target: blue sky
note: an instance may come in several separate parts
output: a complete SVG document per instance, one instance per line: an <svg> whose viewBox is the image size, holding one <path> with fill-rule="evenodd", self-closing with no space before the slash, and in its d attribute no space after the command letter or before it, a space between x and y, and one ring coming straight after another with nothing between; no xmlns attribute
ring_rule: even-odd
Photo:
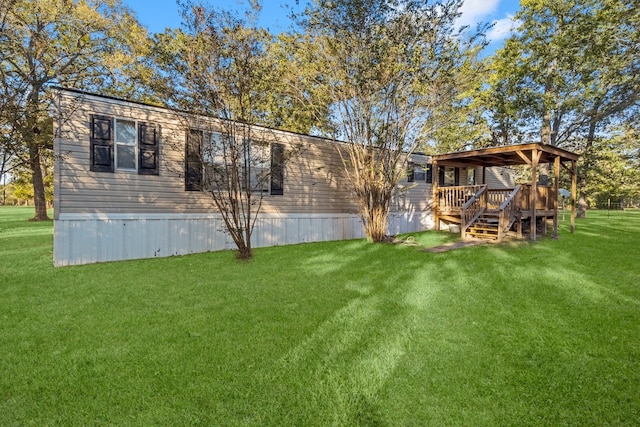
<svg viewBox="0 0 640 427"><path fill-rule="evenodd" d="M519 8L519 0L466 0L462 9L463 15L459 23L474 26L478 21L495 23L493 28L488 35L489 39L493 41L491 48L496 49L508 35L510 29L513 25L512 17ZM125 3L135 11L140 22L151 32L161 32L167 27L180 27L181 20L175 0L124 0ZM270 29L274 34L286 30L290 23L285 3L288 3L299 9L303 6L295 6L296 0L262 0L263 7L260 21L262 25ZM210 4L221 8L233 10L243 10L247 4L246 0L210 0Z"/></svg>

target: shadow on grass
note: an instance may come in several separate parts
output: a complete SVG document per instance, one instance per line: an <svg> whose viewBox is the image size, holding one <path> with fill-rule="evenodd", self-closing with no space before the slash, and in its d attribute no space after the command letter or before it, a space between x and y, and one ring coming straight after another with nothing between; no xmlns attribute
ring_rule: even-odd
<svg viewBox="0 0 640 427"><path fill-rule="evenodd" d="M562 222L560 240L543 239L535 244L475 247L439 254L423 253L411 247L367 244L361 240L258 249L251 263L238 263L230 252L52 269L49 237L31 223L22 233L14 227L0 236L0 248L7 263L0 273L0 310L2 314L0 358L0 424L113 424L338 425L584 425L627 424L637 419L640 347L636 332L640 324L637 261L640 257L640 215L613 219L597 216L578 222L578 232L571 236ZM446 237L427 233L416 237L425 241Z"/></svg>

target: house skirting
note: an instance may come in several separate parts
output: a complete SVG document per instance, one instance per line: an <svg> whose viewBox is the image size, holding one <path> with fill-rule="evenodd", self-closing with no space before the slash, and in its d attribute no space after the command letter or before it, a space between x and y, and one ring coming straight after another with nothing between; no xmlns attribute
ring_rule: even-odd
<svg viewBox="0 0 640 427"><path fill-rule="evenodd" d="M54 222L54 266L63 266L122 260L174 256L236 248L227 233L222 218L214 214L61 214ZM260 214L252 236L252 247L259 247L363 238L364 234L361 221L357 214ZM388 229L390 234L420 231L433 228L433 218L430 212L390 213Z"/></svg>

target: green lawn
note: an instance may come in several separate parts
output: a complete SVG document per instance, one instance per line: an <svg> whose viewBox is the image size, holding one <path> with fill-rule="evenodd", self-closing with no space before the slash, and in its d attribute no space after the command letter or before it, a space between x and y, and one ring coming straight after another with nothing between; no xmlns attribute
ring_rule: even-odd
<svg viewBox="0 0 640 427"><path fill-rule="evenodd" d="M545 238L534 244L507 244L465 248L445 253L425 253L408 246L374 245L359 240L258 249L252 262L238 262L230 252L62 268L52 268L52 223L28 223L32 208L0 208L0 426L92 425L409 426L627 426L640 424L640 211L590 212L588 219L577 221L577 232L571 235L562 221L560 240ZM430 232L415 236L424 246L450 239L446 234Z"/></svg>

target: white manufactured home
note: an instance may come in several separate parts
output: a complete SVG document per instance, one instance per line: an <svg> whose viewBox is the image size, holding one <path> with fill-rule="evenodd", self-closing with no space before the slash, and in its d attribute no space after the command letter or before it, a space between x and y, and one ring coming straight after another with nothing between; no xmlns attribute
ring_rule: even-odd
<svg viewBox="0 0 640 427"><path fill-rule="evenodd" d="M216 126L216 119L188 116L165 108L66 89L57 89L59 117L56 124L54 144L55 161L54 176L54 265L60 266L119 260L170 256L235 248L209 196L192 185L194 166L188 161L187 138L207 123L208 128ZM253 247L360 238L364 236L355 200L346 175L339 150L343 143L312 136L256 127L258 133L269 132L271 145L284 152L294 147L303 147L284 167L280 175L264 188L262 205L252 240ZM412 168L402 185L406 191L399 191L393 203L389 224L389 234L426 230L434 227L432 207L432 179L440 179L440 185L487 184L491 187L506 188L513 186L513 175L506 169L441 167L437 174L431 172L429 156L414 155Z"/></svg>

